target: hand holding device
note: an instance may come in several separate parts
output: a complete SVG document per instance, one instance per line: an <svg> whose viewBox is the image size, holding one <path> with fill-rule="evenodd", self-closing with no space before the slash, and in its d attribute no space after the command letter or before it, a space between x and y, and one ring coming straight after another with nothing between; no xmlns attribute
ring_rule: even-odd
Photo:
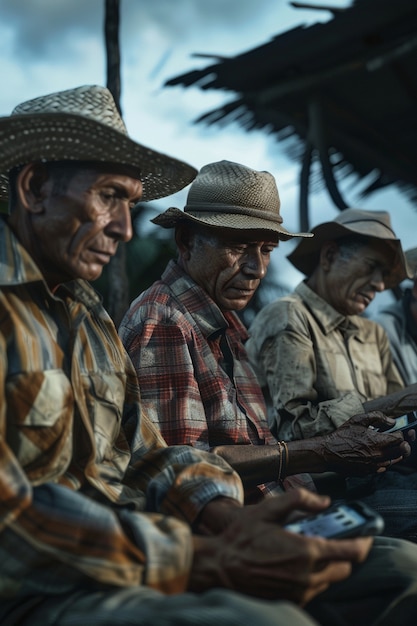
<svg viewBox="0 0 417 626"><path fill-rule="evenodd" d="M383 431L384 433L388 433L400 431L406 431L413 428L417 427L417 413L413 411L398 417L397 416L395 425L388 429Z"/></svg>
<svg viewBox="0 0 417 626"><path fill-rule="evenodd" d="M384 521L382 517L363 502L359 501L353 501L344 503L332 505L327 509L317 514L303 518L295 522L285 525L283 528L292 532L309 536L318 536L326 538L350 538L380 534L384 528Z"/></svg>

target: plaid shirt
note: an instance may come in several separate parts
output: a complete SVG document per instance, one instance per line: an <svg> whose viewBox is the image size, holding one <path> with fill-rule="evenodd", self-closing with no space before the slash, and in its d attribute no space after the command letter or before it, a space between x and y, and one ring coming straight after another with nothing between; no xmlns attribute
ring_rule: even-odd
<svg viewBox="0 0 417 626"><path fill-rule="evenodd" d="M4 222L0 220L0 373L3 389L0 413L0 596L3 600L31 595L61 593L78 588L99 588L106 584L125 586L145 584L166 592L177 592L186 589L192 556L192 542L189 525L208 502L219 495L242 500L242 484L229 466L217 457L185 447L168 448L153 425L142 414L136 375L118 337L112 321L105 312L95 291L84 280L67 283L52 294L43 281L38 269Z"/></svg>
<svg viewBox="0 0 417 626"><path fill-rule="evenodd" d="M255 444L276 443L268 428L263 395L247 357L243 344L247 337L246 329L234 312L223 314L207 293L190 278L174 261L170 261L161 279L138 297L132 304L122 322L119 333L132 359L138 374L142 398L151 421L158 425L168 444L181 443L205 449L221 444ZM226 373L224 350L221 345L227 339L226 351L230 351L233 372Z"/></svg>

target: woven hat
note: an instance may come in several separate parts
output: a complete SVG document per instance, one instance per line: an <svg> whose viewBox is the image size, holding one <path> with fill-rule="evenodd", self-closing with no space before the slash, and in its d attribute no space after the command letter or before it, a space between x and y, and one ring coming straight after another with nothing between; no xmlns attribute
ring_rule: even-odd
<svg viewBox="0 0 417 626"><path fill-rule="evenodd" d="M175 227L178 222L185 220L189 220L213 227L237 229L259 229L272 231L278 233L281 240L287 240L292 237L310 237L311 233L290 233L282 225L283 220L280 214L280 201L278 191L274 177L268 172L255 170L240 164L224 160L203 166L189 189L186 205L183 212L179 208L172 207L150 221L165 228Z"/></svg>
<svg viewBox="0 0 417 626"><path fill-rule="evenodd" d="M10 116L0 118L0 201L8 198L7 172L17 166L36 161L60 161L107 162L139 169L138 173L143 184L143 201L151 200L175 193L190 183L196 175L196 170L185 163L141 145L130 138L109 90L98 85L88 85L39 97L20 104L15 108Z"/></svg>
<svg viewBox="0 0 417 626"><path fill-rule="evenodd" d="M335 240L346 236L355 234L386 241L388 245L395 254L391 269L385 280L385 289L392 288L404 279L412 276L404 255L400 241L393 231L389 214L384 211L369 211L357 209L345 209L333 221L325 222L312 229L314 236L312 240L303 240L287 257L294 266L309 277L319 262L320 252L322 246L326 241Z"/></svg>
<svg viewBox="0 0 417 626"><path fill-rule="evenodd" d="M416 276L417 272L417 247L405 251L405 257L413 278Z"/></svg>

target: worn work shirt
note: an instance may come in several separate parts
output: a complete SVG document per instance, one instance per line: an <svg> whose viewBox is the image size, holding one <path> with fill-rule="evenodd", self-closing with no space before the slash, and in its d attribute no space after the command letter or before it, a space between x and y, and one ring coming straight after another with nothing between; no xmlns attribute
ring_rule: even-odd
<svg viewBox="0 0 417 626"><path fill-rule="evenodd" d="M3 390L0 411L0 593L1 599L59 593L79 588L100 588L104 584L122 586L147 585L170 593L186 589L192 558L192 542L189 525L208 502L219 495L243 501L241 480L220 458L186 447L168 448L157 431L142 412L136 374L113 325L94 290L85 281L76 281L60 286L53 295L44 282L38 269L4 222L0 220L0 375Z"/></svg>
<svg viewBox="0 0 417 626"><path fill-rule="evenodd" d="M410 303L412 296L411 289L406 289L401 299L378 312L376 321L384 327L389 339L394 361L401 375L405 385L407 386L417 382L417 324L410 311Z"/></svg>
<svg viewBox="0 0 417 626"><path fill-rule="evenodd" d="M260 382L267 389L271 404L268 415L272 431L280 438L290 440L310 437L331 432L353 415L363 412L363 402L397 391L403 387L402 380L392 360L388 339L383 328L371 320L358 316L343 316L302 282L293 293L268 305L258 314L249 330L250 338L246 345L251 362L256 366Z"/></svg>
<svg viewBox="0 0 417 626"><path fill-rule="evenodd" d="M148 415L159 427L168 444L182 443L208 450L212 446L226 444L253 444L276 443L269 430L262 391L248 360L243 344L247 337L247 331L234 312L223 313L206 292L191 279L174 261L170 261L161 279L138 297L131 305L120 326L119 333L131 357L139 377L142 399Z"/></svg>

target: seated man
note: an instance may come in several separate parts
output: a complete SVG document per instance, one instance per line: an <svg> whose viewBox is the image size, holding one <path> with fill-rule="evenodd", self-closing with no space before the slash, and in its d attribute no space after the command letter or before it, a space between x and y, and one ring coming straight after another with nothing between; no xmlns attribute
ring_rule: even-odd
<svg viewBox="0 0 417 626"><path fill-rule="evenodd" d="M267 390L271 405L269 415L271 431L278 437L291 441L320 436L336 431L352 414L372 410L380 410L391 416L397 416L417 407L415 387L404 389L400 375L392 360L388 339L382 327L362 315L377 293L396 285L409 274L400 243L393 232L389 216L386 212L349 209L340 213L335 220L318 225L313 230L314 238L300 242L288 258L307 278L297 286L293 293L267 305L256 317L250 328L250 338L246 345L252 364L256 367L261 385ZM417 519L417 503L412 491L417 487L417 473L404 480L402 475L387 472L384 476L373 477L366 485L372 492L377 485L385 492L379 496L384 501L372 502L395 523L410 517L412 537L416 537L413 520Z"/></svg>
<svg viewBox="0 0 417 626"><path fill-rule="evenodd" d="M281 528L293 510L320 511L330 500L299 489L250 507L242 507L242 486L237 474L220 458L186 446L168 447L142 411L136 376L115 329L88 280L97 278L122 242L132 237L130 209L139 199L152 199L177 191L192 180L196 171L187 165L142 146L129 138L108 89L87 86L44 96L18 106L10 117L0 118L0 201L9 197L10 214L0 219L1 260L0 317L0 369L3 385L0 419L1 429L0 621L3 626L138 625L264 625L335 626L334 616L340 612L342 626L398 623L411 626L417 609L417 549L407 542L378 538L371 550L371 538L334 541L296 535Z"/></svg>
<svg viewBox="0 0 417 626"><path fill-rule="evenodd" d="M240 473L248 493L254 487L301 472L320 472L336 470L346 474L381 473L390 463L409 453L409 446L401 434L390 435L377 432L368 425L387 427L387 418L375 414L355 416L334 433L304 441L278 442L270 434L261 390L248 360L244 345L247 333L236 313L247 305L267 270L271 252L279 242L293 236L282 225L279 196L274 177L267 172L259 172L240 164L223 161L204 166L190 187L184 212L172 207L152 221L164 227L174 227L179 259L170 261L161 279L136 299L122 321L119 333L134 363L139 379L142 401L150 418L159 427L168 444L185 444L221 454Z"/></svg>
<svg viewBox="0 0 417 626"><path fill-rule="evenodd" d="M405 386L417 382L417 247L406 251L405 256L409 267L413 275L413 282L411 287L405 289L401 299L379 311L374 319L384 327L389 339L394 362L398 368Z"/></svg>

